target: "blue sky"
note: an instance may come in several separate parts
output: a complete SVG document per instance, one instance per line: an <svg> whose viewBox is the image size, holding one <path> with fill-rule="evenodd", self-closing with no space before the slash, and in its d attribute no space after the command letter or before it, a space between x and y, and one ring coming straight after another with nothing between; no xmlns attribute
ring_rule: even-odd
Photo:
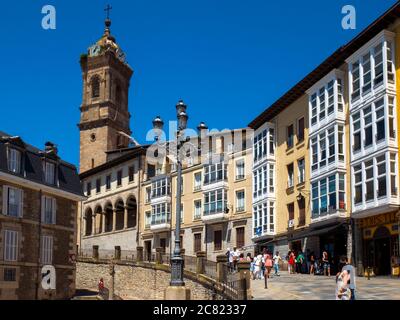
<svg viewBox="0 0 400 320"><path fill-rule="evenodd" d="M82 92L79 56L103 34L105 14L103 10L107 2L112 5L112 33L127 54L128 62L135 71L130 90L131 128L136 139L143 143L154 116L159 115L166 121L175 117L175 103L182 98L188 105L190 127L196 127L200 121L205 121L211 129L238 128L246 125L339 47L347 42L397 1L391 0L301 1L231 0L168 0L137 1L115 0L56 1L19 0L2 3L2 29L0 58L1 74L0 82L1 102L0 130L19 136L39 148L48 140L59 144L60 154L64 159L77 165L79 161L79 134L77 126ZM48 3L57 8L57 30L46 31L41 28L41 9ZM347 4L354 5L357 11L357 30L343 30L341 26L341 8Z"/></svg>

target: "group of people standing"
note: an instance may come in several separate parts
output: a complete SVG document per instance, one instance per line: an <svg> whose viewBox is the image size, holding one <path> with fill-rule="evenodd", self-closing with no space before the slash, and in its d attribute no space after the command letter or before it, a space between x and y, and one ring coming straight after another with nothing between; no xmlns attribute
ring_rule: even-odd
<svg viewBox="0 0 400 320"><path fill-rule="evenodd" d="M331 266L328 253L325 250L322 254L322 258L320 259L315 256L314 252L310 252L306 255L300 250L296 252L294 251L289 251L287 257L289 274L305 274L322 275L331 276Z"/></svg>
<svg viewBox="0 0 400 320"><path fill-rule="evenodd" d="M271 273L272 267L274 270L274 275L280 276L279 271L279 264L282 260L278 251L274 256L268 249L264 249L264 250L256 255L251 261L251 265L250 270L253 276L253 280L269 278Z"/></svg>

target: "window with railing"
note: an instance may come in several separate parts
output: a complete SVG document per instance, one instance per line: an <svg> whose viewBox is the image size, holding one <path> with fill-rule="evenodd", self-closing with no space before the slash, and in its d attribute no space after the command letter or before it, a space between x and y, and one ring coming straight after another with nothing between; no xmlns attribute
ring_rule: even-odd
<svg viewBox="0 0 400 320"><path fill-rule="evenodd" d="M289 149L293 147L294 143L294 125L292 124L288 126L287 127L287 148Z"/></svg>
<svg viewBox="0 0 400 320"><path fill-rule="evenodd" d="M212 164L204 166L204 184L206 185L222 181L227 180L227 164L223 163Z"/></svg>
<svg viewBox="0 0 400 320"><path fill-rule="evenodd" d="M24 196L23 190L11 187L5 186L3 186L3 201L5 201L5 203L3 203L3 207L6 211L2 213L8 216L18 218L22 218L23 216L23 194Z"/></svg>
<svg viewBox="0 0 400 320"><path fill-rule="evenodd" d="M201 219L202 213L202 201L200 200L195 200L194 203L194 220L196 220Z"/></svg>
<svg viewBox="0 0 400 320"><path fill-rule="evenodd" d="M226 213L227 209L227 194L226 190L220 189L219 190L209 191L211 192L206 192L204 195L204 215L210 215L218 213Z"/></svg>
<svg viewBox="0 0 400 320"><path fill-rule="evenodd" d="M236 191L236 212L244 212L245 210L245 191L243 190L238 190L240 191Z"/></svg>
<svg viewBox="0 0 400 320"><path fill-rule="evenodd" d="M244 159L243 159L236 161L236 180L243 180L245 177L245 163Z"/></svg>
<svg viewBox="0 0 400 320"><path fill-rule="evenodd" d="M194 174L194 191L200 191L202 187L202 173L200 172L198 172Z"/></svg>

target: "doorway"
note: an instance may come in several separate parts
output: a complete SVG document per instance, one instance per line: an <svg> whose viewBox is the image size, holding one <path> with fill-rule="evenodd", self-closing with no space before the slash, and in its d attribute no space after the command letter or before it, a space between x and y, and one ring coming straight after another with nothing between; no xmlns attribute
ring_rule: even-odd
<svg viewBox="0 0 400 320"><path fill-rule="evenodd" d="M145 241L145 259L143 260L150 261L151 261L152 251L151 241Z"/></svg>

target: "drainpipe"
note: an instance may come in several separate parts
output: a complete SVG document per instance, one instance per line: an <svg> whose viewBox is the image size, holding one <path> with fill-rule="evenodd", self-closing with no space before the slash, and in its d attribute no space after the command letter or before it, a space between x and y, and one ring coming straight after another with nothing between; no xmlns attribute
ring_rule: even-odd
<svg viewBox="0 0 400 320"><path fill-rule="evenodd" d="M39 221L38 228L38 236L39 234L38 241L38 253L37 251L38 256L37 260L38 264L37 269L37 277L35 295L35 300L39 300L39 289L41 281L40 282L41 274L41 267L40 269L41 261L41 245L42 225L42 190L40 190L39 193L39 214L38 223Z"/></svg>

